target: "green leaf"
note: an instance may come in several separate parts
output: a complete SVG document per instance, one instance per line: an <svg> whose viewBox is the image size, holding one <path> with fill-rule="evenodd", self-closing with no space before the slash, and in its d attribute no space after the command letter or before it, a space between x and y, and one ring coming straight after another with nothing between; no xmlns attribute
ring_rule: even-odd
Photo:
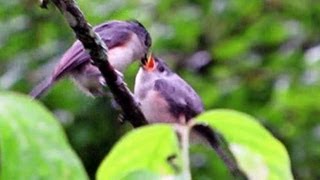
<svg viewBox="0 0 320 180"><path fill-rule="evenodd" d="M175 175L177 170L181 168L180 152L176 135L172 127L166 124L159 124L157 125L152 125L136 129L124 136L114 147L109 154L103 161L98 170L97 175L97 180L112 179L131 179L134 177L154 177L151 179L156 179L162 177L170 177Z"/></svg>
<svg viewBox="0 0 320 180"><path fill-rule="evenodd" d="M68 144L64 133L61 127L55 118L44 108L38 103L25 96L19 94L2 92L0 95L0 142L1 158L0 179L13 179L17 180L22 179L63 179L67 180L72 179L86 179L88 178L79 160Z"/></svg>
<svg viewBox="0 0 320 180"><path fill-rule="evenodd" d="M221 109L222 110L213 110L205 113L196 118L196 121L201 124L205 124L222 134L227 141L230 149L234 155L240 167L247 175L251 179L268 179L273 180L280 179L278 180L287 179L285 180L293 179L291 172L290 161L285 147L262 126L252 117L243 113L237 112L237 111Z"/></svg>

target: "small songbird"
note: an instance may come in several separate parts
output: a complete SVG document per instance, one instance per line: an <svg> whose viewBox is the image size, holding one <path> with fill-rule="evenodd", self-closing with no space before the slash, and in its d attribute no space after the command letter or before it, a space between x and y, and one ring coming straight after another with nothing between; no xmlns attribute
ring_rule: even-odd
<svg viewBox="0 0 320 180"><path fill-rule="evenodd" d="M110 21L94 27L94 31L98 33L108 48L108 59L110 63L120 74L135 60L145 58L151 45L151 38L148 32L142 24L134 19L130 21ZM81 42L77 40L64 54L51 75L32 90L30 94L33 98L38 98L52 86L56 82L66 75L69 75L79 84L80 88L89 94L95 96L104 95L103 88L104 80L98 68L91 64L90 60L90 56L85 50Z"/></svg>
<svg viewBox="0 0 320 180"><path fill-rule="evenodd" d="M190 85L175 73L171 71L165 63L160 59L151 55L147 58L141 60L142 64L136 77L134 91L134 96L140 107L146 119L150 123L173 123L176 125L186 125L194 117L204 111L203 103L198 95ZM192 128L190 132L190 143L202 143L210 145L222 159L228 167L231 172L241 179L246 179L245 176L239 168L235 160L225 147L220 144L221 142L216 133L208 126L200 124L193 124ZM182 133L189 132L181 129L181 126L175 126L177 131L180 135L179 138L182 147L185 145L182 141L189 139Z"/></svg>
<svg viewBox="0 0 320 180"><path fill-rule="evenodd" d="M142 60L142 64L136 77L134 91L134 95L139 104L141 109L149 123L175 123L184 124L192 118L204 110L201 99L191 86L175 73L171 71L165 63L160 59L151 55L146 59Z"/></svg>

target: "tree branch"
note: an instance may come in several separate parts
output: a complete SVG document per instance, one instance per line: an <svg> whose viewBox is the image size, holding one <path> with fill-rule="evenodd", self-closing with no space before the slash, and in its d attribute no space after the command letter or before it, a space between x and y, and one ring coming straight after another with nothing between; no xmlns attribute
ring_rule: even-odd
<svg viewBox="0 0 320 180"><path fill-rule="evenodd" d="M248 179L245 174L241 171L233 155L229 149L226 144L226 141L219 134L214 131L209 127L204 125L197 124L192 127L192 129L202 137L205 138L212 148L216 151L217 155L221 158L226 165L230 172L234 177L234 178L244 180Z"/></svg>
<svg viewBox="0 0 320 180"><path fill-rule="evenodd" d="M64 16L68 23L75 33L77 38L81 41L84 47L89 53L93 64L98 67L117 103L118 103L122 110L126 119L135 127L138 127L147 124L147 122L144 116L134 98L132 94L122 79L116 72L112 65L108 61L108 57L107 55L108 49L104 42L101 39L99 35L94 32L92 28L87 22L83 14L74 1L75 0L51 0L58 8ZM41 7L46 7L48 0L41 0Z"/></svg>

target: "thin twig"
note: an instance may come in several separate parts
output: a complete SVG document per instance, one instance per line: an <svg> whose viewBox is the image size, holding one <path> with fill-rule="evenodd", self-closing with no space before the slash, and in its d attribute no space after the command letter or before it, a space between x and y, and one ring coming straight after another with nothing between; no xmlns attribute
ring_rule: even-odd
<svg viewBox="0 0 320 180"><path fill-rule="evenodd" d="M83 14L78 7L74 0L51 0L58 8L64 16L68 23L75 33L77 38L80 40L85 48L89 53L93 64L98 67L116 101L119 105L124 113L125 119L129 121L134 127L138 127L147 124L147 122L144 116L134 98L132 94L122 79L116 72L112 65L108 62L108 58L107 53L108 49L104 42L101 39L99 35L94 32L92 28L87 22ZM46 5L47 0L43 0L42 5Z"/></svg>
<svg viewBox="0 0 320 180"><path fill-rule="evenodd" d="M230 172L235 178L243 180L248 179L245 174L241 171L233 155L227 146L225 142L220 135L213 130L209 127L204 125L196 124L194 125L193 125L192 129L202 137L207 140L211 147L215 150L217 154L223 161L226 165Z"/></svg>

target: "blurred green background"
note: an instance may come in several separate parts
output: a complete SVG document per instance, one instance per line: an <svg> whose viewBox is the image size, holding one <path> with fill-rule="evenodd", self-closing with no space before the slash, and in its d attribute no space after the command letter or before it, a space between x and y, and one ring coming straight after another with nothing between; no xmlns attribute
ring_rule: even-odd
<svg viewBox="0 0 320 180"><path fill-rule="evenodd" d="M320 2L316 0L195 0L132 0L128 1L112 0L77 1L90 23L94 25L113 19L137 19L143 23L151 34L153 41L152 51L166 60L170 66L174 69L194 87L203 99L206 109L223 108L231 108L253 115L279 139L284 143L288 150L292 163L293 172L296 179L320 179L320 95ZM58 11L51 5L48 10L39 9L37 0L0 0L0 90L9 90L27 93L38 83L50 73L64 51L71 45L75 38L72 32ZM132 127L127 124L121 125L117 120L118 112L111 108L109 99L99 98L95 99L84 96L68 78L56 84L52 90L40 100L58 117L65 129L71 144L81 158L89 174L93 177L97 167L118 138ZM210 150L195 146L192 151L195 152L192 158L194 176L198 179L210 179L210 176L225 177L225 169ZM133 87L135 74L138 68L138 62L127 71L125 76L129 87Z"/></svg>

